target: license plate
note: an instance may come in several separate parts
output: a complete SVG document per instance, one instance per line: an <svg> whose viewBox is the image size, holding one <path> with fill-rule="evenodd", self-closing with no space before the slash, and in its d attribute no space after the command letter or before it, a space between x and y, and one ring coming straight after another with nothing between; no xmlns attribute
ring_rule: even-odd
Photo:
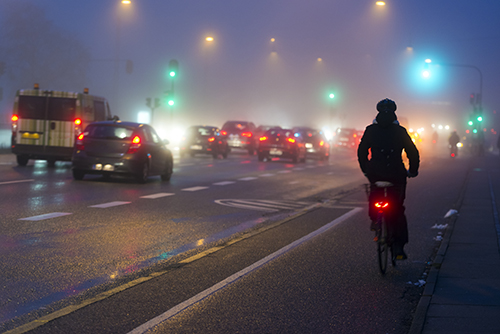
<svg viewBox="0 0 500 334"><path fill-rule="evenodd" d="M272 155L282 155L283 153L282 151L274 148L271 148L269 154Z"/></svg>
<svg viewBox="0 0 500 334"><path fill-rule="evenodd" d="M202 146L200 145L192 145L191 148L193 150L202 150Z"/></svg>

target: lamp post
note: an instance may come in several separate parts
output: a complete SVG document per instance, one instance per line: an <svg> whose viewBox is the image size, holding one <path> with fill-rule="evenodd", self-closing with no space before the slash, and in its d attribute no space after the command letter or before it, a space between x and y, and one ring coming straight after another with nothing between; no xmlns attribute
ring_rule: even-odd
<svg viewBox="0 0 500 334"><path fill-rule="evenodd" d="M481 70L477 67L473 65L464 64L446 63L439 63L435 65L453 67L472 68L478 72L480 81L479 84L479 96L477 100L478 100L479 111L481 112L482 110L482 102L483 80L483 76ZM430 72L428 69L429 65L433 62L429 59L425 60L426 65L426 69L424 70L423 75L426 78L430 77Z"/></svg>
<svg viewBox="0 0 500 334"><path fill-rule="evenodd" d="M115 103L118 99L119 85L119 67L120 59L121 25L121 6L117 10L116 35L114 55L114 73L113 80L114 78L113 86L114 92L113 96ZM122 5L130 5L132 1L128 0L121 0ZM116 110L120 110L119 106Z"/></svg>

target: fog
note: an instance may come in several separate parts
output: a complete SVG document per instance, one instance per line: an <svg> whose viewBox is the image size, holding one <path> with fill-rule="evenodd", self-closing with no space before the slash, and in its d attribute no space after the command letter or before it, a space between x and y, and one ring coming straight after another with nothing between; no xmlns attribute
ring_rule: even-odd
<svg viewBox="0 0 500 334"><path fill-rule="evenodd" d="M163 99L164 92L172 89L172 80L167 74L169 60L179 61L179 70L174 83L175 107L161 106L154 111L152 124L167 131L195 124L221 125L227 120L248 120L259 124L275 124L284 126L351 127L362 129L376 116L375 104L387 96L398 103L398 116L406 120L405 126L430 128L431 124L446 124L462 132L472 108L468 99L471 93L479 93L481 74L485 122L489 131L498 127L497 111L500 103L499 89L500 23L496 15L500 10L500 2L483 0L470 1L452 0L387 1L385 7L376 6L375 1L329 0L300 1L282 0L233 1L227 0L192 0L188 1L134 0L128 6L112 0L88 0L83 2L44 0L0 0L1 37L0 60L5 62L6 74L0 76L3 98L0 102L1 122L8 125L16 89L31 88L34 82L40 83L41 89L79 91L88 86L90 93L108 98L113 113L125 120L137 121L138 111L151 111L145 104L147 97ZM424 81L421 75L425 58L432 58L434 64L463 64L476 66L481 73L473 68L432 64L432 77ZM35 36L59 36L46 43L29 42L32 48L21 49L15 44ZM15 18L28 11L38 19L29 18L30 27L12 29L23 20ZM12 57L12 49L29 53L24 57ZM134 65L131 74L126 71L127 59ZM213 42L204 41L206 36L213 36ZM41 59L54 59L48 63L36 61ZM334 99L327 98L332 91Z"/></svg>

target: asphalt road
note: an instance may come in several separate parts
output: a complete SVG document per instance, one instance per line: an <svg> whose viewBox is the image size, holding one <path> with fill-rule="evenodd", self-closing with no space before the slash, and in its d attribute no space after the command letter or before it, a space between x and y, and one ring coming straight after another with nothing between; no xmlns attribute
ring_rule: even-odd
<svg viewBox="0 0 500 334"><path fill-rule="evenodd" d="M177 161L171 183L162 183L159 178L151 178L147 184L139 185L128 179L105 180L99 177L90 177L81 182L72 181L69 166L60 163L52 170L38 162L23 169L3 159L0 165L1 211L6 213L0 224L2 293L0 308L2 331L20 326L46 315L53 320L33 332L124 333L140 326L268 256L350 212L351 216L271 260L160 323L154 332L346 332L404 333L408 331L429 263L439 242L436 238L440 232L432 227L443 222L443 216L457 199L467 167L466 160L456 160L452 165L447 158L423 159L421 176L408 182L407 212L410 223L410 243L407 248L409 259L382 277L377 270L372 233L368 230L363 179L352 154L343 154L327 163L310 160L304 165L278 161L259 163L255 157L233 154L226 160L197 157ZM94 301L61 318L52 312ZM113 288L125 291L100 300L103 292ZM185 263L179 262L208 249L208 255ZM67 214L37 221L32 218L55 212ZM140 277L151 278L141 284L135 284ZM213 253L214 246L225 246ZM244 231L256 232L249 236Z"/></svg>

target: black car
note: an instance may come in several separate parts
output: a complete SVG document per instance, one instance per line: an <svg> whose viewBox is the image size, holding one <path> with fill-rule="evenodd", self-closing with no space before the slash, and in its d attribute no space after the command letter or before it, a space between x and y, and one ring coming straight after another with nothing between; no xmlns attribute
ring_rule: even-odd
<svg viewBox="0 0 500 334"><path fill-rule="evenodd" d="M326 138L322 131L307 127L297 127L293 129L293 131L300 134L304 141L306 149L306 156L316 158L320 160L328 160L330 156L330 144Z"/></svg>
<svg viewBox="0 0 500 334"><path fill-rule="evenodd" d="M227 121L223 126L221 130L223 135L227 136L227 141L230 148L241 149L247 150L250 155L253 155L257 147L257 139L255 135L255 131L256 127L254 123L245 121Z"/></svg>
<svg viewBox="0 0 500 334"><path fill-rule="evenodd" d="M261 161L275 157L281 158L290 159L294 162L304 162L306 158L306 153L305 144L300 136L290 129L271 129L266 132L259 138L258 155L258 160Z"/></svg>
<svg viewBox="0 0 500 334"><path fill-rule="evenodd" d="M338 128L334 134L333 141L334 139L334 145L335 149L357 149L362 135L360 137L360 131L352 128Z"/></svg>
<svg viewBox="0 0 500 334"><path fill-rule="evenodd" d="M267 131L273 129L279 129L283 128L281 126L273 125L261 125L257 127L254 132L254 136L257 138L259 138Z"/></svg>
<svg viewBox="0 0 500 334"><path fill-rule="evenodd" d="M103 121L89 124L76 140L72 159L73 178L77 180L82 180L86 174L101 174L106 176L115 175L133 175L140 183L145 183L149 176L160 175L163 181L169 181L173 171L173 159L171 151L166 147L167 141L162 141L152 127L146 124L117 121Z"/></svg>
<svg viewBox="0 0 500 334"><path fill-rule="evenodd" d="M215 159L221 154L223 158L227 158L229 150L230 150L228 145L226 136L223 136L218 128L214 126L192 126L187 129L184 137L182 139L180 147L180 156L182 157L187 154L193 156L196 154L211 154Z"/></svg>

